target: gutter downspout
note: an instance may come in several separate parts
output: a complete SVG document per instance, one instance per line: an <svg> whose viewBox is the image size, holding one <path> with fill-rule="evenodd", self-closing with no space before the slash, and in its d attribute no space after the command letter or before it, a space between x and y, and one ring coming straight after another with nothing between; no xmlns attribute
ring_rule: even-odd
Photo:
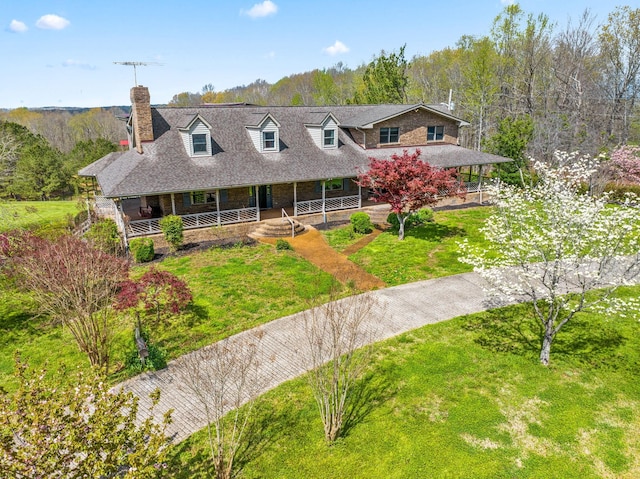
<svg viewBox="0 0 640 479"><path fill-rule="evenodd" d="M361 132L363 135L363 149L367 150L366 143L366 133L365 131L360 129L359 127L355 127L355 130Z"/></svg>

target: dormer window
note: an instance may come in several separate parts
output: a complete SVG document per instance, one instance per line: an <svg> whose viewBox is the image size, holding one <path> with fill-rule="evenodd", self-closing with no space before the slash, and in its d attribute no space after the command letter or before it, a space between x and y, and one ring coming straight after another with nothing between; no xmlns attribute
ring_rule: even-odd
<svg viewBox="0 0 640 479"><path fill-rule="evenodd" d="M427 141L442 141L444 138L444 126L440 125L442 126L429 126L427 130Z"/></svg>
<svg viewBox="0 0 640 479"><path fill-rule="evenodd" d="M276 151L276 131L262 131L262 147L263 151Z"/></svg>
<svg viewBox="0 0 640 479"><path fill-rule="evenodd" d="M197 113L184 127L178 127L186 152L192 157L208 156L212 155L211 125Z"/></svg>
<svg viewBox="0 0 640 479"><path fill-rule="evenodd" d="M380 128L380 144L395 143L399 142L399 127L390 127L388 128Z"/></svg>
<svg viewBox="0 0 640 479"><path fill-rule="evenodd" d="M334 129L324 129L323 134L323 146L326 148L331 148L336 146L336 130Z"/></svg>
<svg viewBox="0 0 640 479"><path fill-rule="evenodd" d="M207 134L192 134L193 151L194 155L197 154L207 154Z"/></svg>

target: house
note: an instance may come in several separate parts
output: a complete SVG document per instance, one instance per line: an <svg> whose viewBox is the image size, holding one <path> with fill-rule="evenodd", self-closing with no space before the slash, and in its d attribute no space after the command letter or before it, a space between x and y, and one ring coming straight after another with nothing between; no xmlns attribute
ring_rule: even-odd
<svg viewBox="0 0 640 479"><path fill-rule="evenodd" d="M358 173L367 169L370 157L386 158L405 149L422 149L422 159L440 167L465 169L476 178L475 189L489 165L512 160L458 147L459 130L467 124L452 114L446 107L430 105L363 105L296 107L240 105L213 105L179 108L151 106L149 89L137 85L131 91L132 111L127 123L129 150L109 154L79 171L80 176L92 177L99 193L98 205L115 205L127 220L120 223L129 236L159 233L159 217L170 214L182 215L186 229L260 220L274 211L279 215L282 209L294 216L360 207L369 196L354 181Z"/></svg>

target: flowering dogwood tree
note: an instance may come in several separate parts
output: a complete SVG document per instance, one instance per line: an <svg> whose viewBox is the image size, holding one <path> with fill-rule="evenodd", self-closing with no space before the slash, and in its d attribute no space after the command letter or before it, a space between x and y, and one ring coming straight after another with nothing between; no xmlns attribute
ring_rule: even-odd
<svg viewBox="0 0 640 479"><path fill-rule="evenodd" d="M421 151L417 148L413 154L404 149L402 155L393 154L389 160L383 159L370 158L369 171L358 175L358 184L363 187L372 189L374 193L373 201L389 204L392 212L396 214L399 222L399 239L404 240L405 222L409 215L423 207L433 205L443 197L448 196L460 196L464 194L464 187L457 178L457 172L453 169L444 169L433 167L427 162L420 160Z"/></svg>
<svg viewBox="0 0 640 479"><path fill-rule="evenodd" d="M612 296L617 287L634 282L640 273L640 210L631 206L630 202L614 207L607 205L607 195L595 198L583 193L583 186L595 169L594 160L574 154L556 153L558 168L552 168L538 162L534 165L540 180L536 185L522 189L506 185L494 186L490 192L495 202L495 210L484 226L484 234L493 247L491 251L482 251L463 242L464 253L461 261L469 263L488 281L488 291L499 299L510 301L524 300L531 301L534 316L541 325L541 339L540 362L549 365L552 342L560 330L580 311L595 310L609 313L631 305Z"/></svg>

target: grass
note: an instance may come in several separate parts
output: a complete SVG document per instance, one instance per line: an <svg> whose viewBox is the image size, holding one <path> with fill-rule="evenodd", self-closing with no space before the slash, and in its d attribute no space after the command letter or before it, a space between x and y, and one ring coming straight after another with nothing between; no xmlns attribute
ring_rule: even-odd
<svg viewBox="0 0 640 479"><path fill-rule="evenodd" d="M21 201L19 202L0 202L0 231L7 231L13 229L50 230L63 229L67 226L69 216L73 217L79 212L81 207L77 201Z"/></svg>
<svg viewBox="0 0 640 479"><path fill-rule="evenodd" d="M164 350L170 359L246 329L305 309L312 300L327 299L334 283L332 277L290 252L276 252L269 244L226 248L214 248L188 255L168 258L158 265L187 281L195 299L187 312L159 323L145 322L150 329L151 341ZM88 367L87 357L79 352L72 337L61 327L48 324L47 318L35 318L35 307L26 293L18 293L5 281L0 291L0 386L11 390L14 386L12 376L14 351L20 349L23 357L34 366L41 366L46 360L53 371L63 362L66 366ZM116 332L112 370L118 370L128 349L133 318L123 317ZM123 370L112 376L113 381L124 379L128 373ZM136 266L131 274L142 274L145 268Z"/></svg>
<svg viewBox="0 0 640 479"><path fill-rule="evenodd" d="M422 226L407 230L403 241L398 240L397 231L388 229L363 249L348 257L367 271L383 280L389 286L471 271L472 266L458 262L458 243L466 238L472 244L483 245L484 239L479 230L492 210L488 207L476 207L467 209L438 211L434 213L434 221Z"/></svg>
<svg viewBox="0 0 640 479"><path fill-rule="evenodd" d="M327 230L323 230L321 233L331 247L337 251L340 252L344 251L347 247L355 243L368 235L354 232L352 227L350 224L343 227Z"/></svg>
<svg viewBox="0 0 640 479"><path fill-rule="evenodd" d="M237 246L230 248L213 248L196 254L166 259L159 266L186 280L195 298L190 313L179 319L178 324L155 333L154 337L174 357L200 346L283 316L292 314L306 308L316 298L327 298L334 281L331 276L298 257L292 252L276 252L273 246L260 244L255 246Z"/></svg>
<svg viewBox="0 0 640 479"><path fill-rule="evenodd" d="M260 435L253 440L246 455L240 458L245 478L403 478L412 477L455 478L589 478L610 477L631 478L640 476L640 385L637 380L640 369L640 333L637 318L585 316L561 333L552 353L552 365L547 368L537 362L537 342L522 339L517 330L535 330L526 318L529 306L521 305L464 317L418 329L375 346L376 360L363 387L370 398L346 436L332 446L326 445L314 400L304 377L287 383L263 396L257 406ZM173 448L172 478L207 477L205 436L202 431ZM629 296L640 294L640 287L626 288L622 293Z"/></svg>
<svg viewBox="0 0 640 479"><path fill-rule="evenodd" d="M367 381L359 385L366 400L346 436L330 447L325 444L316 406L304 377L284 384L262 397L258 405L259 433L240 459L245 478L433 477L438 478L550 478L640 477L640 382L640 334L637 318L609 317L582 315L562 331L553 346L551 367L538 365L536 326L526 319L526 305L476 314L423 328L375 345L376 357ZM290 252L275 253L273 247L263 245L210 250L166 259L159 266L185 279L194 293L194 303L187 313L152 327L152 339L174 357L199 346L306 307L306 298L327 297L332 278ZM457 242L463 238L482 245L479 229L490 211L487 207L436 212L435 222L408 232L405 241L399 243L395 232L385 232L351 258L391 285L466 271L470 268L457 262ZM0 385L11 389L12 352L19 347L34 366L48 360L52 369L60 362L86 367L86 358L78 352L67 332L33 316L35 308L28 295L16 293L8 282L0 285ZM172 449L171 478L210 477L206 459L205 436L203 430ZM341 250L358 239L337 231L326 235L333 246ZM117 353L123 349L131 322L125 319L117 338ZM623 296L638 297L640 287L622 289Z"/></svg>

